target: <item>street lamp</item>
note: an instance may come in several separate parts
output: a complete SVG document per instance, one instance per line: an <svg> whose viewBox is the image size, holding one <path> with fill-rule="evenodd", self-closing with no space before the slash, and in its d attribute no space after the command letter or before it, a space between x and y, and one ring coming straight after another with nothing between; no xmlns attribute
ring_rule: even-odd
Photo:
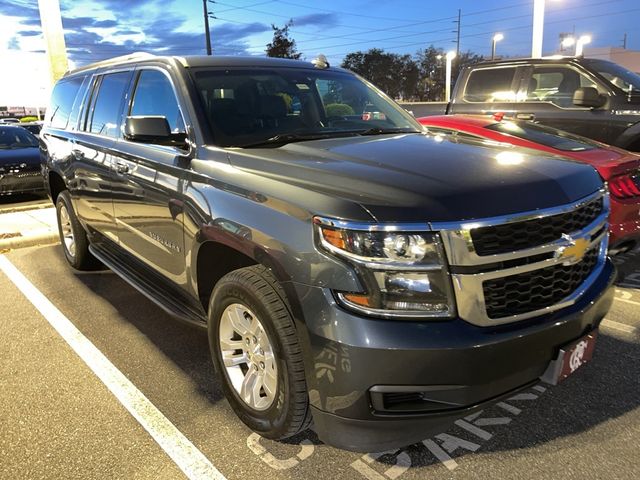
<svg viewBox="0 0 640 480"><path fill-rule="evenodd" d="M561 45L562 48L568 48L574 45L575 45L576 42L574 37L572 36L567 36L562 40Z"/></svg>
<svg viewBox="0 0 640 480"><path fill-rule="evenodd" d="M492 38L492 48L491 59L494 60L496 51L496 43L504 39L504 35L500 33L496 33Z"/></svg>
<svg viewBox="0 0 640 480"><path fill-rule="evenodd" d="M578 38L576 45L575 56L583 56L583 49L584 45L589 44L591 41L591 36L589 35L583 35Z"/></svg>
<svg viewBox="0 0 640 480"><path fill-rule="evenodd" d="M446 66L445 89L445 101L449 102L451 97L451 88L452 66L452 62L456 55L456 51L449 51L446 55Z"/></svg>

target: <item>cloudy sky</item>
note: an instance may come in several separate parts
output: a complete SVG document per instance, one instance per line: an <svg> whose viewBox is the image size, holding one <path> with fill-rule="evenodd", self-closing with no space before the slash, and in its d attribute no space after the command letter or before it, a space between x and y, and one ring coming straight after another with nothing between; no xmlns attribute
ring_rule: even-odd
<svg viewBox="0 0 640 480"><path fill-rule="evenodd" d="M496 32L504 32L505 40L498 45L498 53L506 55L527 55L530 51L532 0L459 0L447 2L440 0L322 0L218 0L208 4L216 18L210 21L214 55L262 55L272 35L271 24L282 25L292 18L294 25L291 32L305 58L312 58L318 53L324 53L337 64L347 52L375 47L395 52L410 53L431 44L446 50L453 48L458 9L462 9L461 49L488 55L490 51L491 36ZM184 55L205 53L202 0L60 0L66 44L72 64L78 65L135 51ZM620 46L626 32L628 48L640 49L640 31L637 26L640 4L637 0L548 0L545 26L545 52L551 53L557 48L559 32L590 33L595 46ZM44 50L37 0L0 0L0 56L24 59L22 67L34 69L30 59L40 59Z"/></svg>

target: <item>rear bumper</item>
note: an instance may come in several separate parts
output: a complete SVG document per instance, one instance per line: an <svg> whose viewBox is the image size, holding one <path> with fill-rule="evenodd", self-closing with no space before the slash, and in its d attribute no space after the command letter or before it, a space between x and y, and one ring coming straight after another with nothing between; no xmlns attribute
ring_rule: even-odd
<svg viewBox="0 0 640 480"><path fill-rule="evenodd" d="M304 342L308 385L317 433L324 442L343 448L358 451L380 451L420 441L442 430L454 420L535 383L558 353L559 348L598 326L613 301L614 268L608 260L599 277L576 304L566 309L536 318L498 327L477 327L458 319L425 322L363 318L342 310L324 289L296 285L306 325ZM414 396L402 397L405 392L420 392L418 402Z"/></svg>
<svg viewBox="0 0 640 480"><path fill-rule="evenodd" d="M614 250L624 244L630 244L631 248L640 242L640 201L620 201L611 196L610 233L610 250Z"/></svg>

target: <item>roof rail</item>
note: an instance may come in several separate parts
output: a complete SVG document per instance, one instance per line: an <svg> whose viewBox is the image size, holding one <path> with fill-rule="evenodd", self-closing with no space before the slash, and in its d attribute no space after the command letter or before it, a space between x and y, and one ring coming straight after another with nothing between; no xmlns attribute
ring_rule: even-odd
<svg viewBox="0 0 640 480"><path fill-rule="evenodd" d="M123 62L141 60L153 58L156 56L152 54L147 52L135 52L128 54L103 60L82 66L73 70L67 71L65 75L106 66Z"/></svg>

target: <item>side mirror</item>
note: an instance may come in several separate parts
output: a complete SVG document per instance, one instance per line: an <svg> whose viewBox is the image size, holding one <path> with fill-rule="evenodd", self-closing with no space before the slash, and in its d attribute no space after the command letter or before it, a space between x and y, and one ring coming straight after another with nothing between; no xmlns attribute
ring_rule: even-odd
<svg viewBox="0 0 640 480"><path fill-rule="evenodd" d="M125 139L134 142L183 147L186 146L186 141L187 137L185 133L181 133L175 134L171 132L167 119L163 116L128 116L125 123L124 134Z"/></svg>
<svg viewBox="0 0 640 480"><path fill-rule="evenodd" d="M580 87L574 92L573 99L573 104L580 107L592 108L596 108L600 107L604 104L605 100L602 95L599 94L596 88L592 87Z"/></svg>

